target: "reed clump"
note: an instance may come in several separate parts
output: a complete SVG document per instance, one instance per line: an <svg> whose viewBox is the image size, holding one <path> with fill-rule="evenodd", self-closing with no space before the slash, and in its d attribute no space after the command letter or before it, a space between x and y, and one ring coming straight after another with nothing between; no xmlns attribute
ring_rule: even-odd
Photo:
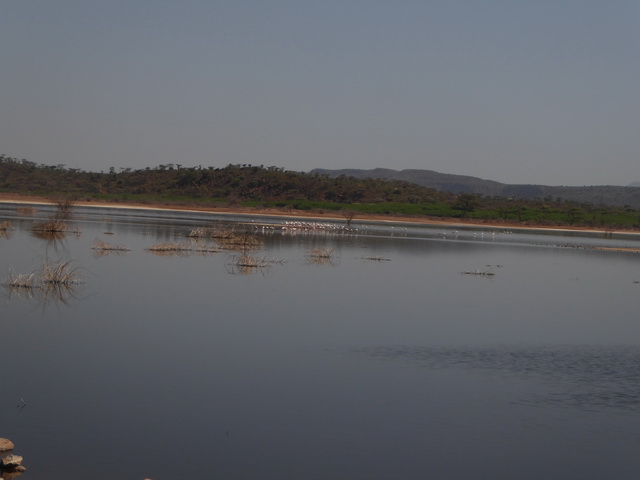
<svg viewBox="0 0 640 480"><path fill-rule="evenodd" d="M190 243L182 242L168 242L164 243L159 243L145 249L148 251L156 255L176 255L205 254L217 253L221 250L214 246L208 245L204 243L198 243L194 242Z"/></svg>
<svg viewBox="0 0 640 480"><path fill-rule="evenodd" d="M68 224L64 221L60 219L54 218L50 218L50 219L37 222L32 226L31 231L38 233L65 233L70 231Z"/></svg>
<svg viewBox="0 0 640 480"><path fill-rule="evenodd" d="M262 245L262 241L253 233L247 230L239 229L235 227L201 226L200 227L192 228L186 237L197 240L204 240L208 239L215 240L222 249L237 250L245 251L259 249Z"/></svg>
<svg viewBox="0 0 640 480"><path fill-rule="evenodd" d="M461 272L461 274L465 275L469 275L485 277L491 277L495 276L495 272L489 268L490 269L479 269Z"/></svg>
<svg viewBox="0 0 640 480"><path fill-rule="evenodd" d="M316 248L308 251L307 253L307 257L313 259L332 259L334 255L333 252L334 250L331 248Z"/></svg>
<svg viewBox="0 0 640 480"><path fill-rule="evenodd" d="M38 275L41 282L46 285L69 285L82 283L81 280L81 275L77 268L72 266L72 261L45 261Z"/></svg>
<svg viewBox="0 0 640 480"><path fill-rule="evenodd" d="M66 233L80 233L78 229L71 230L67 222L71 217L72 210L75 205L75 200L68 198L55 198L50 201L56 205L56 212L48 219L37 222L30 228L31 232L43 238L50 239L55 239Z"/></svg>
<svg viewBox="0 0 640 480"><path fill-rule="evenodd" d="M267 266L268 264L263 258L255 257L251 255L242 254L234 256L233 261L235 266L239 267L254 268L262 268Z"/></svg>
<svg viewBox="0 0 640 480"><path fill-rule="evenodd" d="M254 234L249 232L235 232L234 234L228 237L216 239L221 248L233 250L239 250L244 251L261 249L263 241Z"/></svg>
<svg viewBox="0 0 640 480"><path fill-rule="evenodd" d="M315 248L308 251L305 255L306 259L310 264L321 265L328 265L335 266L338 262L334 253L334 249L330 248Z"/></svg>
<svg viewBox="0 0 640 480"><path fill-rule="evenodd" d="M11 294L15 294L26 298L40 298L46 302L52 300L66 302L67 299L75 294L77 286L82 283L82 276L77 267L73 266L71 261L45 261L40 269L32 273L16 273L10 269L2 284Z"/></svg>
<svg viewBox="0 0 640 480"><path fill-rule="evenodd" d="M56 205L56 211L55 218L62 219L69 219L75 206L76 202L74 198L66 196L61 197L55 197L50 200Z"/></svg>
<svg viewBox="0 0 640 480"><path fill-rule="evenodd" d="M30 289L37 288L37 282L38 278L34 273L28 274L17 274L10 270L7 275L2 285L12 288L17 289Z"/></svg>
<svg viewBox="0 0 640 480"><path fill-rule="evenodd" d="M266 274L270 269L271 263L264 258L256 257L246 253L243 254L231 255L227 258L226 267L227 272L232 274L249 275L256 273Z"/></svg>
<svg viewBox="0 0 640 480"><path fill-rule="evenodd" d="M177 254L191 251L191 247L188 243L174 242L167 242L155 244L145 249L151 253L160 254Z"/></svg>
<svg viewBox="0 0 640 480"><path fill-rule="evenodd" d="M187 236L187 237L197 239L227 239L232 238L235 234L235 228L232 227L228 228L224 228L212 226L202 226L191 229Z"/></svg>
<svg viewBox="0 0 640 480"><path fill-rule="evenodd" d="M103 252L108 252L123 253L131 250L125 246L121 244L112 245L107 242L103 241L104 240L95 239L93 243L91 248L96 251Z"/></svg>

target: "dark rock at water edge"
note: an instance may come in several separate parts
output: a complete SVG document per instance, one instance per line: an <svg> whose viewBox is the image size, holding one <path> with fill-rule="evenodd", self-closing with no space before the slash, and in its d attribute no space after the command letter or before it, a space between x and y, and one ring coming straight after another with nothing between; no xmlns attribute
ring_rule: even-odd
<svg viewBox="0 0 640 480"><path fill-rule="evenodd" d="M14 444L8 439L4 438L0 438L0 452L8 451L14 449Z"/></svg>
<svg viewBox="0 0 640 480"><path fill-rule="evenodd" d="M0 457L0 479L7 480L13 478L26 470L26 468L22 465L23 457L15 454L8 454ZM0 439L3 441L2 446L13 448L13 443L6 439Z"/></svg>
<svg viewBox="0 0 640 480"><path fill-rule="evenodd" d="M14 469L21 466L24 457L17 455L13 454L9 454L4 456L0 458L0 468L7 470Z"/></svg>

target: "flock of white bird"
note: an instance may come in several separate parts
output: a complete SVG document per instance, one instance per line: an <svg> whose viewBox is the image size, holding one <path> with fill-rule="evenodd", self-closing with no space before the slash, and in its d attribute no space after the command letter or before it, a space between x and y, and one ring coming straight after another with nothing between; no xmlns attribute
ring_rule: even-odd
<svg viewBox="0 0 640 480"><path fill-rule="evenodd" d="M286 221L282 224L256 224L254 228L264 233L277 232L292 234L301 233L355 233L372 229L377 227L366 225L359 225L358 229L344 224L308 221L297 221ZM483 240L489 238L494 238L499 235L503 235L512 234L512 231L473 232L459 232L457 229L449 232L442 232L435 234L441 238L449 238L458 239L459 235L467 238L471 237L475 240ZM391 235L406 234L410 228L398 226L391 226Z"/></svg>
<svg viewBox="0 0 640 480"><path fill-rule="evenodd" d="M285 221L285 223L281 225L272 225L268 224L256 225L256 229L259 229L263 232L267 233L271 231L278 231L293 234L300 232L323 232L332 233L357 232L358 229L339 224L321 222L299 221Z"/></svg>

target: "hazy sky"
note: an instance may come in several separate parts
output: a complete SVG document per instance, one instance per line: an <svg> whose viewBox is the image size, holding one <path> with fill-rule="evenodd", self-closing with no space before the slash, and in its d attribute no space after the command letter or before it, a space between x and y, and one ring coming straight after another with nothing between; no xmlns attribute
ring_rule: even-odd
<svg viewBox="0 0 640 480"><path fill-rule="evenodd" d="M640 180L640 3L635 0L236 0L0 0L0 153L46 164L57 164L97 171L123 167L141 168L169 163L223 167L230 163L248 163L304 171L314 168L421 168L515 183L538 183L556 185L626 184Z"/></svg>

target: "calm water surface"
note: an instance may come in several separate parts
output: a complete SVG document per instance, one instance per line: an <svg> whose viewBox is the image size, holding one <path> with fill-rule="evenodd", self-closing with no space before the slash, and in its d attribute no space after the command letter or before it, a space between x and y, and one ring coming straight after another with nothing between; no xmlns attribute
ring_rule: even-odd
<svg viewBox="0 0 640 480"><path fill-rule="evenodd" d="M511 233L501 230L429 228L406 225L358 224L349 232L328 226L310 230L275 219L79 208L71 224L80 231L55 241L35 237L28 229L52 212L41 206L34 216L20 216L13 205L0 206L0 222L10 219L16 230L0 236L0 275L35 272L45 260L69 260L83 275L83 284L47 297L41 292L1 287L1 351L0 436L11 438L29 470L20 478L46 479L327 479L568 479L636 478L640 467L640 254L596 250L591 247L639 247L638 237L600 237ZM188 242L186 235L193 227L214 224L220 227L241 224L261 239L262 247L252 255L267 262L263 268L242 269L231 264L238 252L226 250L208 254L154 255L146 249L160 242ZM100 255L90 248L95 239L128 246L127 253ZM333 249L329 262L309 257L310 249ZM495 275L464 275L465 270Z"/></svg>

